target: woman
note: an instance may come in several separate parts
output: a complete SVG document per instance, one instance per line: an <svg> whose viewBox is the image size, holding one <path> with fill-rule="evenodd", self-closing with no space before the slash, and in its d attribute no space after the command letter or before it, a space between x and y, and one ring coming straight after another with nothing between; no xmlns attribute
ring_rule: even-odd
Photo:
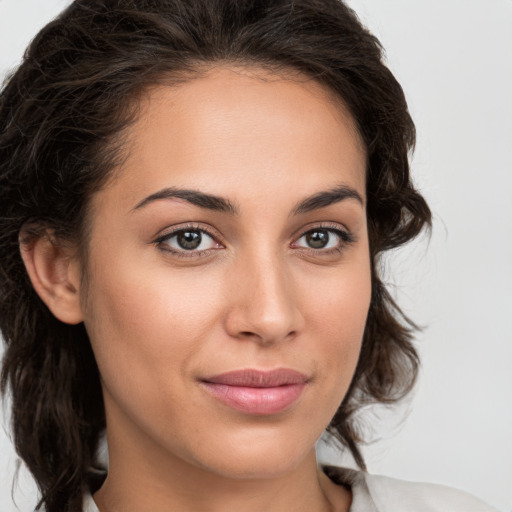
<svg viewBox="0 0 512 512"><path fill-rule="evenodd" d="M339 1L77 1L36 37L22 65L5 86L0 101L1 328L7 345L2 375L13 394L13 424L16 446L40 486L43 506L50 512L68 510L299 510L376 511L399 510L491 510L476 500L456 491L400 483L338 468L318 469L313 446L325 428L350 450L361 469L365 469L354 412L369 402L392 403L405 395L415 382L418 360L410 339L413 325L403 317L379 280L378 263L381 253L413 239L430 221L429 208L410 182L407 155L414 142L414 130L400 86L382 63L379 43L361 27L351 11ZM98 471L97 444L105 428L109 447L109 474Z"/></svg>

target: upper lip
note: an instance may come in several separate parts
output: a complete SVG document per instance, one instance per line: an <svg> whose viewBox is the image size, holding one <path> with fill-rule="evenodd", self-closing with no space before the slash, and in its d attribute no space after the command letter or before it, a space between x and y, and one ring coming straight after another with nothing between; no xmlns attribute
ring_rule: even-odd
<svg viewBox="0 0 512 512"><path fill-rule="evenodd" d="M244 369L227 372L202 379L203 382L233 386L263 388L306 383L308 379L307 376L295 370L284 368L278 368L280 369L268 370Z"/></svg>

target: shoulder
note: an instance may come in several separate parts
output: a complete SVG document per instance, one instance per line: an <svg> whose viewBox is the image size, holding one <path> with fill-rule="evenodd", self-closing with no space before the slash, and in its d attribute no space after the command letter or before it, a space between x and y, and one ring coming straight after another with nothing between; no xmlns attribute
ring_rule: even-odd
<svg viewBox="0 0 512 512"><path fill-rule="evenodd" d="M437 484L410 482L383 476L365 474L364 478L370 495L375 503L378 512L492 512L498 512L482 501L463 491Z"/></svg>
<svg viewBox="0 0 512 512"><path fill-rule="evenodd" d="M351 488L353 497L352 507L349 512L498 512L497 510L471 495L463 491L436 484L411 482L350 469L330 466L324 466L324 471L335 483Z"/></svg>

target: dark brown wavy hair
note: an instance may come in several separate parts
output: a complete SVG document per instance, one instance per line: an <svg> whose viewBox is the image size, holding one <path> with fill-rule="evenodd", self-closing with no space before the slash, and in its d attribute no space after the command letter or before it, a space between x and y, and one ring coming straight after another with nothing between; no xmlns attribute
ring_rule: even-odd
<svg viewBox="0 0 512 512"><path fill-rule="evenodd" d="M412 389L418 370L418 356L411 342L414 326L393 302L379 276L379 255L414 238L432 220L428 206L410 182L408 155L415 143L415 132L402 89L383 62L381 43L360 24L353 11L338 0L77 0L35 37L25 54L22 64L6 81L0 95L0 326L6 345L1 376L1 390L12 394L12 425L15 448L34 476L42 495L38 508L45 507L48 512L79 511L90 469L98 466L97 453L99 439L105 428L104 407L97 365L83 324L66 325L55 318L33 290L20 255L19 239L21 227L32 226L33 237L49 229L57 237L86 247L87 213L90 197L103 186L123 154L122 131L136 119L138 98L149 86L159 83L171 84L188 80L217 63L264 67L278 74L299 71L326 86L340 98L355 120L367 152L367 211L372 269L372 297L360 358L351 386L327 430L351 451L360 468L366 468L358 446L362 441L353 413L368 403L394 403Z"/></svg>

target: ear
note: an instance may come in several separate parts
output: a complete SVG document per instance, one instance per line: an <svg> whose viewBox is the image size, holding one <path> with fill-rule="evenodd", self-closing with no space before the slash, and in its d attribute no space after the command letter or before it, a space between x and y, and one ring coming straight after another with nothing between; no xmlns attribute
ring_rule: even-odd
<svg viewBox="0 0 512 512"><path fill-rule="evenodd" d="M36 292L57 319L68 324L79 324L83 319L80 297L80 266L74 250L70 247L58 242L52 234L48 231L39 236L25 237L23 231L20 235L20 252L30 279Z"/></svg>

